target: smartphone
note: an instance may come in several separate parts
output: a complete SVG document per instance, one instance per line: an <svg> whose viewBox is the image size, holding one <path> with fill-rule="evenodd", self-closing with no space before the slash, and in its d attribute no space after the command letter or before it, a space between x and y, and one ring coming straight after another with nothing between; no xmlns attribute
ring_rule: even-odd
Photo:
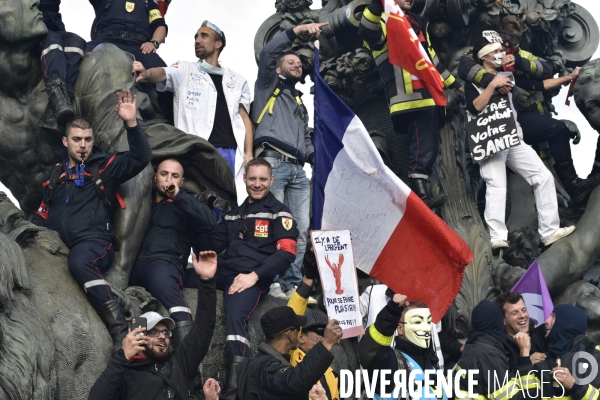
<svg viewBox="0 0 600 400"><path fill-rule="evenodd" d="M146 328L147 330L147 319L144 317L133 317L129 323L129 326L131 330L133 330L139 328ZM144 331L138 334L139 335L146 335L146 331Z"/></svg>

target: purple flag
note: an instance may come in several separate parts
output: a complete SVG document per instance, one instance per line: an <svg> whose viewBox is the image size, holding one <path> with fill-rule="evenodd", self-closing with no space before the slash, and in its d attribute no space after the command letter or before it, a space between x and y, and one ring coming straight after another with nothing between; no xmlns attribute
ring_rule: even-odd
<svg viewBox="0 0 600 400"><path fill-rule="evenodd" d="M528 310L529 316L535 323L536 327L543 323L552 313L554 306L542 273L537 260L535 260L525 273L514 286L511 291L520 293L523 297Z"/></svg>

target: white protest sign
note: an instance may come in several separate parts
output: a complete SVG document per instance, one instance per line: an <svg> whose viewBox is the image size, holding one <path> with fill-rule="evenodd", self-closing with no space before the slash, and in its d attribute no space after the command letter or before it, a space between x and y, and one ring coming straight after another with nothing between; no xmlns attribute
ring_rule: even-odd
<svg viewBox="0 0 600 400"><path fill-rule="evenodd" d="M357 277L349 230L340 230L336 231L312 231L311 236L322 284L324 301L329 319L337 319L344 332L343 337L348 338L364 334L364 328L362 324L362 316L360 312L360 302Z"/></svg>

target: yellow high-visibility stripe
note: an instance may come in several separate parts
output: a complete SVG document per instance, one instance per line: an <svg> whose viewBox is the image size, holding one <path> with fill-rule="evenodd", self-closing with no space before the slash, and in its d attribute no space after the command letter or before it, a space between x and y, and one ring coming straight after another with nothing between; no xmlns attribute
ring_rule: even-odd
<svg viewBox="0 0 600 400"><path fill-rule="evenodd" d="M381 333L375 328L375 324L372 324L369 328L369 332L374 341L379 344L385 347L389 347L391 344L393 339L393 335L391 336L386 336Z"/></svg>
<svg viewBox="0 0 600 400"><path fill-rule="evenodd" d="M415 109L428 107L436 105L432 97L428 99L416 100L415 101L405 102L397 104L393 104L390 108L390 112L392 113L401 111L405 111Z"/></svg>
<svg viewBox="0 0 600 400"><path fill-rule="evenodd" d="M581 400L597 400L599 396L599 392L598 389L597 389L590 384L588 384L588 388L585 394L582 398Z"/></svg>
<svg viewBox="0 0 600 400"><path fill-rule="evenodd" d="M451 73L450 76L444 80L444 83L445 87L450 87L455 81L455 79L453 75Z"/></svg>
<svg viewBox="0 0 600 400"><path fill-rule="evenodd" d="M364 17L369 21L373 23L379 23L381 19L381 16L374 15L369 9L368 7L364 9L363 16Z"/></svg>

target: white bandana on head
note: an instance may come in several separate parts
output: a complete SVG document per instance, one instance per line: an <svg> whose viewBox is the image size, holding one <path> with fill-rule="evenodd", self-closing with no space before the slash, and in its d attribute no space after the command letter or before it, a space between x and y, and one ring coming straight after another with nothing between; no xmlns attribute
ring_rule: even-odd
<svg viewBox="0 0 600 400"><path fill-rule="evenodd" d="M422 348L429 348L431 343L432 327L433 329L432 318L429 308L412 308L405 312L404 319L404 332L407 339L412 343Z"/></svg>

